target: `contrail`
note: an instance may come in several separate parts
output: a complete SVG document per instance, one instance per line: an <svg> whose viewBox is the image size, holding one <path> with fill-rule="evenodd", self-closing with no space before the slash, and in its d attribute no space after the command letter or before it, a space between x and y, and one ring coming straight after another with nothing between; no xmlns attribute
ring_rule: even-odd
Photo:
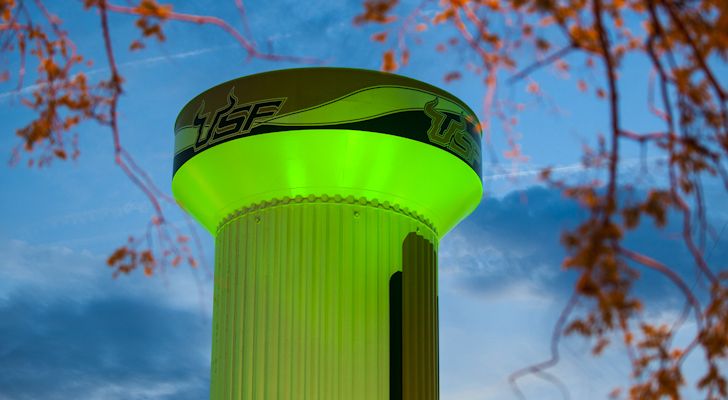
<svg viewBox="0 0 728 400"><path fill-rule="evenodd" d="M119 68L142 66L152 65L162 61L174 59L182 59L190 57L195 57L203 54L237 46L235 45L231 45L227 46L218 46L198 49L167 55L150 57L143 59L125 62L118 64ZM31 85L25 86L19 89L0 93L0 100L21 94L26 94L46 85L46 83L37 83ZM103 67L85 71L84 73L89 76L110 71L108 67Z"/></svg>
<svg viewBox="0 0 728 400"><path fill-rule="evenodd" d="M543 167L537 168L529 165L527 170L513 170L510 172L501 173L483 176L484 181L489 181L523 177L537 176L541 174L544 169L549 167ZM621 172L629 172L629 170L642 165L643 161L648 166L653 166L662 161L666 161L666 157L659 157L658 156L645 158L635 157L625 159L620 161L620 167L624 170ZM552 173L571 174L582 172L589 170L580 162L575 163L551 167L549 169Z"/></svg>
<svg viewBox="0 0 728 400"><path fill-rule="evenodd" d="M499 180L511 178L534 176L541 174L544 168L532 168L524 170L514 170L510 172L482 176L484 180ZM549 168L553 172L576 172L584 170L583 163L577 163Z"/></svg>

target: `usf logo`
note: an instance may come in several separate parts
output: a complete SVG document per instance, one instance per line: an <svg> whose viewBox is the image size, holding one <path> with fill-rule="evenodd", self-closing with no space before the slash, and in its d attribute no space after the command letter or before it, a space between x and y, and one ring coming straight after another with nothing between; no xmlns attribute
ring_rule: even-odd
<svg viewBox="0 0 728 400"><path fill-rule="evenodd" d="M478 144L467 130L466 120L462 115L458 115L457 118L447 115L435 109L440 99L437 98L425 104L424 111L427 116L431 119L431 125L427 132L428 137L431 142L450 150L464 159L471 165L475 165L480 162L481 158L479 142Z"/></svg>
<svg viewBox="0 0 728 400"><path fill-rule="evenodd" d="M210 112L204 113L205 105L204 99L195 115L193 124L197 129L197 136L194 147L195 151L199 151L219 141L232 137L246 134L256 125L265 121L258 121L261 119L275 116L280 110L286 98L262 100L238 105L238 99L235 95L233 86L228 94L227 104L216 110L210 121Z"/></svg>

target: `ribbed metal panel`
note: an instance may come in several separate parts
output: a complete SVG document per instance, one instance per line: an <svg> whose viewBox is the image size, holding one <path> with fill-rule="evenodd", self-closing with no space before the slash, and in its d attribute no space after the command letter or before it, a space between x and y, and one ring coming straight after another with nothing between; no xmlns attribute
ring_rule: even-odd
<svg viewBox="0 0 728 400"><path fill-rule="evenodd" d="M427 224L395 206L382 205L374 201L326 197L278 201L250 209L230 218L220 229L217 236L214 304L211 399L300 400L390 400L390 278L405 265L403 276L402 350L403 386L403 399L437 399L437 369L436 236Z"/></svg>

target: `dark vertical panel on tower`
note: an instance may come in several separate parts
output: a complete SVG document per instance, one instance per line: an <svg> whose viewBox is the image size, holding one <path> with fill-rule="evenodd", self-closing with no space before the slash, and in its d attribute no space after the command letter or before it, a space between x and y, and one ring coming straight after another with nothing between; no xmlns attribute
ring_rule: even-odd
<svg viewBox="0 0 728 400"><path fill-rule="evenodd" d="M433 244L422 236L412 232L403 241L402 264L402 400L435 400L439 398L438 365L437 286L436 255Z"/></svg>
<svg viewBox="0 0 728 400"><path fill-rule="evenodd" d="M402 361L402 271L397 271L391 276L389 284L390 328L390 400L402 400L402 377L403 379Z"/></svg>

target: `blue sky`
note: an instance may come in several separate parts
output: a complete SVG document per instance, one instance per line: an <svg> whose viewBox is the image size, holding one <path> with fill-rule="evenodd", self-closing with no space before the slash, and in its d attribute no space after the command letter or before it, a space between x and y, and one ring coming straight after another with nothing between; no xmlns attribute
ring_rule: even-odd
<svg viewBox="0 0 728 400"><path fill-rule="evenodd" d="M104 260L130 234L141 232L152 213L150 205L113 163L110 131L91 123L78 127L81 155L77 161L59 162L42 170L0 165L0 182L5 189L0 197L0 318L0 400L85 398L90 399L201 399L208 394L212 282L208 271L179 268L150 279L137 274L113 280ZM528 97L523 82L502 89L528 106L520 117L523 150L530 160L513 166L502 160L497 167L484 162L486 195L477 211L442 240L440 247L440 376L443 399L514 399L506 378L514 370L547 357L551 329L568 296L573 277L561 271L560 230L576 224L584 213L553 190L541 186L536 178L539 168L552 164L561 176L576 182L596 177L579 166L583 139L594 145L594 132L606 131L606 104L578 91L574 81L564 81L547 69L533 75L552 100L539 102ZM124 145L165 191L170 192L174 119L183 105L203 89L239 76L295 65L248 59L234 41L216 28L173 23L164 26L169 40L140 52L127 52L128 43L137 36L132 17L112 16L111 24L121 72L126 80L119 118ZM249 1L250 26L259 44L281 53L319 57L332 66L378 69L384 47L368 40L377 27L352 27L351 20L360 10L360 1ZM627 383L629 372L618 347L598 359L588 356L590 343L571 338L562 344L562 361L554 371L570 389L572 398L604 398L613 387ZM436 53L432 47L454 34L445 27L423 33L424 45L413 48L411 64L398 72L448 89L479 111L485 91L479 78L464 73L464 79L446 85L441 78L468 60L468 52ZM658 122L647 112L645 61L628 59L623 74L625 124L637 131L656 129ZM82 52L95 59L93 78L107 75L97 16L74 5L58 11ZM648 226L629 236L628 243L657 258L670 261L683 271L689 267L689 256L676 239L676 225L660 231ZM679 312L676 292L657 277L646 274L637 285L649 303L649 316L668 320ZM17 141L10 132L33 118L6 86L0 88L0 115L6 129L0 144L7 157ZM646 174L636 148L625 148L624 178L639 183L661 183L659 161L648 154ZM238 24L232 4L211 1L179 2L179 11L216 14ZM728 220L723 189L707 181L706 191L710 209L709 219L719 230ZM560 399L558 389L533 377L523 379L524 392L532 399ZM724 266L728 263L728 238L724 236L711 255L713 263ZM200 229L208 265L212 265L213 240ZM702 371L698 359L688 361L689 377ZM494 146L505 151L504 140L496 129ZM686 340L692 328L687 324L678 340ZM550 102L560 105L556 112Z"/></svg>

